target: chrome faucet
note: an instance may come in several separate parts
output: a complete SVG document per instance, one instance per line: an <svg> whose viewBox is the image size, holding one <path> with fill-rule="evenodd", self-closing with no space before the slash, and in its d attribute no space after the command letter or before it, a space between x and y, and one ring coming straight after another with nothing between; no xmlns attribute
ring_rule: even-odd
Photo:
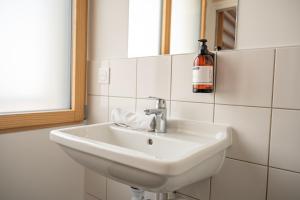
<svg viewBox="0 0 300 200"><path fill-rule="evenodd" d="M156 108L152 109L148 109L144 110L145 114L148 115L155 114L155 132L160 133L166 133L167 125L167 114L166 101L163 99L155 97L148 97L151 99L155 99L156 101Z"/></svg>

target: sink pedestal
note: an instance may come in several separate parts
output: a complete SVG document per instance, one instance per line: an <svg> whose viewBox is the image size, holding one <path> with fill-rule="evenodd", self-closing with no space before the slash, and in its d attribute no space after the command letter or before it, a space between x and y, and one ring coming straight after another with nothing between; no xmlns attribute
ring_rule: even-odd
<svg viewBox="0 0 300 200"><path fill-rule="evenodd" d="M132 196L131 200L144 200L144 191L137 188L132 187L131 186Z"/></svg>

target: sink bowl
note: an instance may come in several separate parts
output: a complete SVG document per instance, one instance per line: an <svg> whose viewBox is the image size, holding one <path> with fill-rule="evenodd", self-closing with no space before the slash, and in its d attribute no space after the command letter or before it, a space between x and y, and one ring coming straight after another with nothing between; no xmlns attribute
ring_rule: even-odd
<svg viewBox="0 0 300 200"><path fill-rule="evenodd" d="M211 176L217 173L222 166L225 156L225 149L231 145L231 128L225 125L192 121L180 120L168 120L168 126L167 133L158 133L138 131L120 127L111 123L107 123L88 125L77 127L54 130L50 132L50 139L62 146L65 152L75 160L84 166L112 179L128 185L149 191L158 192L171 192L183 187Z"/></svg>

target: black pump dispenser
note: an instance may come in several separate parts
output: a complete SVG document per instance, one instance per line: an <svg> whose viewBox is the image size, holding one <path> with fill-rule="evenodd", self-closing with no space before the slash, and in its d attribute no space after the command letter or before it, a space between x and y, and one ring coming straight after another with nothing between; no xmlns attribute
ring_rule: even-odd
<svg viewBox="0 0 300 200"><path fill-rule="evenodd" d="M202 55L208 55L209 53L206 43L208 41L205 39L202 39L198 40L200 43L199 54Z"/></svg>
<svg viewBox="0 0 300 200"><path fill-rule="evenodd" d="M209 52L208 48L206 44L207 40L205 39L199 39L201 40L197 40L200 42L199 53L197 57L195 58L192 69L193 73L192 75L193 93L212 93L214 89L214 74L213 76L214 70L214 54L210 52Z"/></svg>

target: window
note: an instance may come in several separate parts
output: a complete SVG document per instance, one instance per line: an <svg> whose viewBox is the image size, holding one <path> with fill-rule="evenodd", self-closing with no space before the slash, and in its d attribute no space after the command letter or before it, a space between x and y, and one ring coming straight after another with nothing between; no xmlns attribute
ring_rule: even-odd
<svg viewBox="0 0 300 200"><path fill-rule="evenodd" d="M0 0L0 73L0 131L6 131L10 129L74 122L83 120L84 114L85 86L86 44L87 20L87 0L17 0L13 1L9 0Z"/></svg>

